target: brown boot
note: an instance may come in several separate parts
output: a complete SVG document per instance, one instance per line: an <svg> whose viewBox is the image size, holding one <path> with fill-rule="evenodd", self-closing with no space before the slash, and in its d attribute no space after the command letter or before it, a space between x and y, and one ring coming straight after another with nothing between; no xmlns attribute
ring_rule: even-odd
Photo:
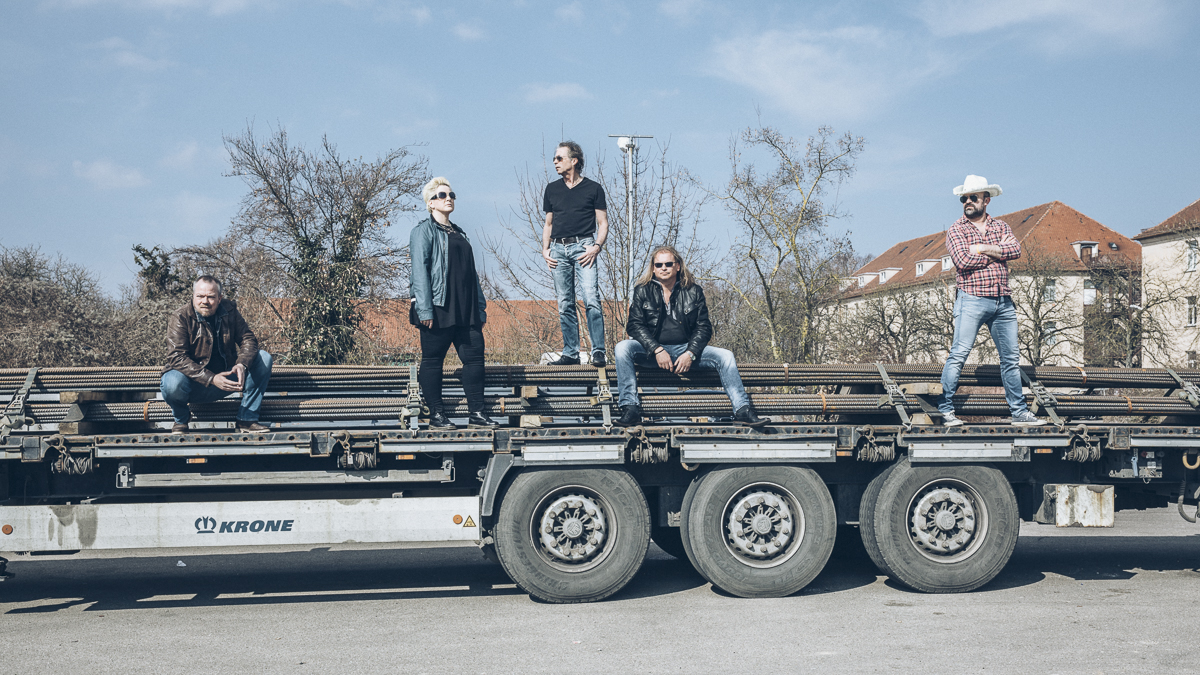
<svg viewBox="0 0 1200 675"><path fill-rule="evenodd" d="M256 421L246 421L238 420L235 425L236 430L243 432L256 433L268 432L270 428L261 424Z"/></svg>

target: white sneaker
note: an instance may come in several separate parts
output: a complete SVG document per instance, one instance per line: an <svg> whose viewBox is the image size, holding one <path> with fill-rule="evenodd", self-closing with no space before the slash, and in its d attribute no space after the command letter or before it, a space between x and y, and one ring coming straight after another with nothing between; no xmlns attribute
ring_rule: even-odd
<svg viewBox="0 0 1200 675"><path fill-rule="evenodd" d="M957 418L954 412L942 412L942 426L947 427L955 427L963 425L963 421Z"/></svg>
<svg viewBox="0 0 1200 675"><path fill-rule="evenodd" d="M1023 410L1013 415L1011 421L1011 425L1026 427L1041 426L1047 424L1046 420L1038 418L1028 410Z"/></svg>

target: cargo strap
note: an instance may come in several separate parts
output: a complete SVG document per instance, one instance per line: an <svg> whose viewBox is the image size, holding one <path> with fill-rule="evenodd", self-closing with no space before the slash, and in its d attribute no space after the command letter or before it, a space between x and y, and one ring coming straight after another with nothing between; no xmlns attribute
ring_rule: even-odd
<svg viewBox="0 0 1200 675"><path fill-rule="evenodd" d="M607 367L596 368L598 378L597 383L597 395L590 398L591 406L602 406L603 421L603 425L606 430L613 426L612 415L613 396L611 390L607 377Z"/></svg>
<svg viewBox="0 0 1200 675"><path fill-rule="evenodd" d="M889 405L895 409L906 427L910 427L912 423L907 411L906 406L908 402L905 395L896 383L890 377L884 367L881 363L875 363L880 374L886 392L885 396L881 396L877 403L877 407L885 407Z"/></svg>
<svg viewBox="0 0 1200 675"><path fill-rule="evenodd" d="M407 397L406 405L400 410L400 420L402 425L406 423L415 431L418 427L418 419L422 411L420 387L417 377L417 365L413 364L409 366L409 379L406 391Z"/></svg>
<svg viewBox="0 0 1200 675"><path fill-rule="evenodd" d="M1170 368L1165 368L1165 371L1177 382L1179 391L1175 393L1177 397L1188 402L1194 408L1200 408L1200 387L1190 382L1185 380L1174 370Z"/></svg>
<svg viewBox="0 0 1200 675"><path fill-rule="evenodd" d="M1053 424L1060 427L1064 425L1065 421L1057 414L1056 407L1058 402L1051 392L1041 383L1031 379L1027 373L1022 369L1018 368L1022 378L1033 394L1035 399L1035 406L1045 410Z"/></svg>
<svg viewBox="0 0 1200 675"><path fill-rule="evenodd" d="M25 416L24 411L26 401L40 367L31 368L23 385L13 396L0 417L0 440L7 438L13 429L25 426L30 420Z"/></svg>

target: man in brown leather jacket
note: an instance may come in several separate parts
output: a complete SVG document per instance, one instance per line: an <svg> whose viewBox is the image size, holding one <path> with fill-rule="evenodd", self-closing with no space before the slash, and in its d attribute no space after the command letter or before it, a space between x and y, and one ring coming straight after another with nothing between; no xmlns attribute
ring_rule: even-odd
<svg viewBox="0 0 1200 675"><path fill-rule="evenodd" d="M264 432L269 428L258 423L259 411L272 368L272 356L259 348L257 340L233 302L222 298L221 285L215 277L203 275L194 282L192 302L180 309L169 321L167 340L169 351L161 380L162 397L171 407L174 419L172 433L188 432L191 415L189 404L216 401L234 392L243 393L235 427L243 432Z"/></svg>

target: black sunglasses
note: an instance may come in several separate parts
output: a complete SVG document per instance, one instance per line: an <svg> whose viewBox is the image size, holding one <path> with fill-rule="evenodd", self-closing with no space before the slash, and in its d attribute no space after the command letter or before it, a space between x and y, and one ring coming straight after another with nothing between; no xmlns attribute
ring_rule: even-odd
<svg viewBox="0 0 1200 675"><path fill-rule="evenodd" d="M558 156L557 155L553 157L553 161L556 162L563 162L567 161L568 157Z"/></svg>
<svg viewBox="0 0 1200 675"><path fill-rule="evenodd" d="M445 193L447 192L439 192L434 195L434 199L445 199L448 197L451 199L456 199L456 194L453 192Z"/></svg>
<svg viewBox="0 0 1200 675"><path fill-rule="evenodd" d="M656 268L671 268L676 264L673 260L668 262L655 262L653 263Z"/></svg>
<svg viewBox="0 0 1200 675"><path fill-rule="evenodd" d="M973 194L969 195L965 195L960 197L960 203L966 204L969 201L974 202L978 201L981 202L985 197L981 195L977 194Z"/></svg>

